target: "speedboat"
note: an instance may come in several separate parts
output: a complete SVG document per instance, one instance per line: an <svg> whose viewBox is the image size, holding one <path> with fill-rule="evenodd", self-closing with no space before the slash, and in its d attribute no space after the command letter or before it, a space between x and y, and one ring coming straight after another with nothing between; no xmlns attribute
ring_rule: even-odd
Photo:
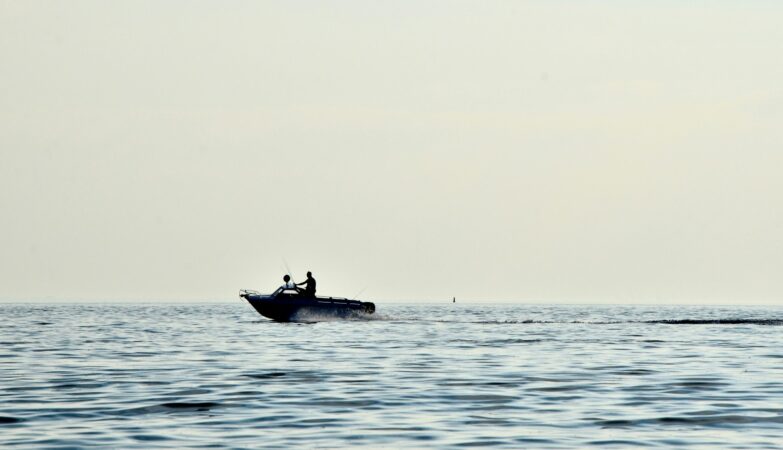
<svg viewBox="0 0 783 450"><path fill-rule="evenodd" d="M263 294L250 290L240 290L240 297L246 300L259 314L270 319L281 322L316 322L321 320L361 318L376 312L374 303L335 297L308 297L292 289L279 289L271 294Z"/></svg>

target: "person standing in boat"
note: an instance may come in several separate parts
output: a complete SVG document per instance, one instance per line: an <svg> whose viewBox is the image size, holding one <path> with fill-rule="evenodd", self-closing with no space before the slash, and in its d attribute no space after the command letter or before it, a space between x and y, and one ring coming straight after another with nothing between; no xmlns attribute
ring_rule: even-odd
<svg viewBox="0 0 783 450"><path fill-rule="evenodd" d="M313 277L311 272L309 270L307 273L307 278L305 281L295 284L298 286L305 285L305 289L301 290L300 291L304 297L315 297L316 291L316 281Z"/></svg>

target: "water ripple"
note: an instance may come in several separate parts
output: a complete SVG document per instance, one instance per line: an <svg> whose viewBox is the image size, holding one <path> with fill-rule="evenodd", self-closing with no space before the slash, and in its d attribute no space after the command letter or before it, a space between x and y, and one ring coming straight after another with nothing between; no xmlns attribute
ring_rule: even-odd
<svg viewBox="0 0 783 450"><path fill-rule="evenodd" d="M783 439L782 308L462 305L379 305L377 320L280 324L261 319L246 305L233 302L220 305L0 305L0 447L59 448L244 448L269 447L340 448L448 448L471 447L530 448L641 447L682 448L776 448Z"/></svg>

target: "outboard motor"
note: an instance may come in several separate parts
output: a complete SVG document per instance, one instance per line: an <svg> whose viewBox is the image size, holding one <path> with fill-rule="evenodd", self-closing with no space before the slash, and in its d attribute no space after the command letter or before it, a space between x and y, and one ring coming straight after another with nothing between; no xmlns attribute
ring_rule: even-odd
<svg viewBox="0 0 783 450"><path fill-rule="evenodd" d="M374 303L370 302L364 302L363 304L365 313L369 314L373 314L375 311L375 307Z"/></svg>

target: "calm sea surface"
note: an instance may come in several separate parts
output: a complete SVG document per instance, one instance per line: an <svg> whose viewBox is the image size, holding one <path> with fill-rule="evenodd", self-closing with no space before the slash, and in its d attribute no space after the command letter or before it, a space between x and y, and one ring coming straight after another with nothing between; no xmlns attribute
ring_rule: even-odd
<svg viewBox="0 0 783 450"><path fill-rule="evenodd" d="M217 305L0 305L0 447L73 448L85 447L138 448L162 447L439 448L478 446L510 448L656 447L665 448L783 448L783 307L669 307L474 305L448 303L422 306L379 304L376 320L281 324L262 319L249 305L230 301Z"/></svg>

